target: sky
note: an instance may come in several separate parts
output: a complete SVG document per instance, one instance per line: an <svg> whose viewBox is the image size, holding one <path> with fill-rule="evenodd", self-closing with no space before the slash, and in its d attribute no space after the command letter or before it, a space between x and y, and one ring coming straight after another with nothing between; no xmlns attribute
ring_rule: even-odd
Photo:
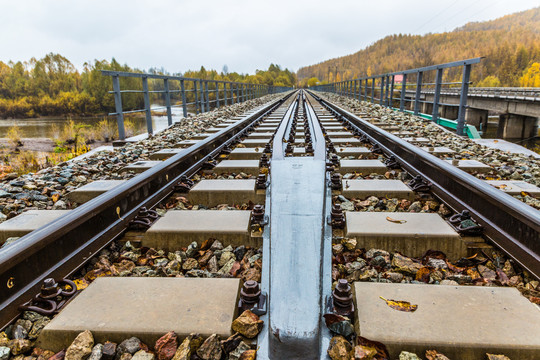
<svg viewBox="0 0 540 360"><path fill-rule="evenodd" d="M163 68L172 73L197 70L203 65L207 69L221 70L226 63L230 72L253 73L257 69L266 69L271 62L293 70L329 59L353 53L388 35L395 34L420 34L450 31L468 22L490 20L512 13L540 6L540 0L377 0L274 0L270 1L252 0L153 0L149 1L133 0L0 0L0 61L25 61L33 57L40 58L49 52L59 53L67 58L80 70L86 61L116 58L120 62L139 69Z"/></svg>

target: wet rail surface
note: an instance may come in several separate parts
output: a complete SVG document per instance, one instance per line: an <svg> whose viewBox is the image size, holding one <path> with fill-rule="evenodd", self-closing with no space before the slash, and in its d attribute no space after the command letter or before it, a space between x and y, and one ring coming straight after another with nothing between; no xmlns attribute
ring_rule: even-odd
<svg viewBox="0 0 540 360"><path fill-rule="evenodd" d="M259 359L325 359L331 334L324 324L323 314L331 312L347 311L352 301L335 304L336 294L332 292L331 264L332 260L332 232L343 227L346 220L344 214L332 204L332 191L341 188L343 180L340 171L340 150L356 146L369 149L368 159L385 158L385 168L408 173L407 186L416 193L427 193L446 204L455 215L467 210L473 217L468 229L455 229L463 234L471 233L493 243L538 278L540 274L540 217L537 211L394 135L319 97L314 93L299 91L258 109L226 128L188 148L131 180L81 206L65 217L31 233L0 252L0 282L11 285L2 292L0 326L4 326L19 315L18 307L36 295L46 278L63 279L73 274L96 253L121 236L143 208L153 209L201 169L213 170L222 155L227 156L240 140L250 135L277 111L283 114L264 149L266 159L259 169L268 169L258 175L262 183L267 179L265 209L261 222L263 257L261 288L267 299L263 328L257 340ZM352 143L340 142L337 133L346 129L352 136ZM331 124L330 119L339 121L339 125Z"/></svg>

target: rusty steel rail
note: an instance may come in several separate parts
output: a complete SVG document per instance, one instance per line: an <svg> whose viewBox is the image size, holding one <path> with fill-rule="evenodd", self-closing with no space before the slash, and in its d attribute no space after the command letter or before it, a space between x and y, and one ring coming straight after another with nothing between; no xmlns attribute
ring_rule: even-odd
<svg viewBox="0 0 540 360"><path fill-rule="evenodd" d="M73 274L93 256L125 231L129 224L143 207L150 209L170 194L184 176L190 176L199 170L205 162L214 158L226 147L234 143L257 123L283 103L291 94L272 102L254 114L245 117L238 122L186 149L178 154L107 192L71 211L66 215L24 236L0 252L0 329L4 327L18 315L18 306L29 300L38 293L43 282L47 278L61 279Z"/></svg>
<svg viewBox="0 0 540 360"><path fill-rule="evenodd" d="M378 144L387 156L393 155L402 167L414 176L419 175L432 184L431 191L457 212L468 210L473 218L484 227L484 235L535 277L540 279L540 212L530 206L495 188L481 180L463 171L396 136L367 122L348 111L325 100L312 93L311 94L339 119L345 120L354 128L365 134L372 144Z"/></svg>

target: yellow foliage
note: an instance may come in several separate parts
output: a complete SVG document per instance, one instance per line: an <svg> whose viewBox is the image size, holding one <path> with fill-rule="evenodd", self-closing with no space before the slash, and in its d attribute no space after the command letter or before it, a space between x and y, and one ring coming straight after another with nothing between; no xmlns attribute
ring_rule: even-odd
<svg viewBox="0 0 540 360"><path fill-rule="evenodd" d="M7 137L14 148L16 148L21 145L21 139L20 128L16 125L12 125L14 126L11 126L7 133Z"/></svg>
<svg viewBox="0 0 540 360"><path fill-rule="evenodd" d="M540 87L540 63L536 62L535 62L526 70L524 74L520 79L520 85L523 87Z"/></svg>

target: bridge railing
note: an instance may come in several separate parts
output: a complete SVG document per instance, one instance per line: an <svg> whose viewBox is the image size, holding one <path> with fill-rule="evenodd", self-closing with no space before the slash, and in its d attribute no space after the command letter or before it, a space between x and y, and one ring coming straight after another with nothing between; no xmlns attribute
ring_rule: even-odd
<svg viewBox="0 0 540 360"><path fill-rule="evenodd" d="M415 115L419 115L423 108L429 108L423 104L433 106L430 110L433 121L438 123L440 116L439 112L441 106L457 106L453 104L445 104L440 101L441 91L451 89L459 94L460 98L458 109L456 132L460 135L465 135L465 113L470 82L470 77L472 65L480 62L482 58L469 59L419 68L372 76L315 86L314 90L334 93L376 103L386 107L398 107L400 111L412 110ZM426 90L433 91L433 100L426 100L425 94ZM458 77L461 70L461 76L460 81L450 81L445 79L453 79Z"/></svg>
<svg viewBox="0 0 540 360"><path fill-rule="evenodd" d="M540 88L529 88L507 87L470 87L468 95L470 97L481 97L509 100L526 101L540 101ZM459 94L459 89L455 88L451 88L447 89L441 90L441 94L446 95L455 95ZM421 91L427 94L432 94L433 90Z"/></svg>
<svg viewBox="0 0 540 360"><path fill-rule="evenodd" d="M192 111L197 114L212 110L223 105L230 105L242 102L270 94L288 91L289 87L281 87L259 84L191 78L176 76L103 70L101 74L112 77L113 89L110 93L114 94L116 112L108 114L117 117L119 139L124 141L126 136L124 120L124 114L135 113L145 113L147 130L148 134L153 134L152 111L165 109L169 126L172 125L172 108L182 107L183 118L188 116L188 111ZM143 101L135 102L136 107L140 104L141 108L124 110L123 101L123 96L128 94L142 94ZM131 78L140 79L141 83L130 89L121 89L120 78ZM151 107L151 97L157 97L164 101L165 106ZM173 105L173 97L179 98ZM152 89L148 81L152 81Z"/></svg>

